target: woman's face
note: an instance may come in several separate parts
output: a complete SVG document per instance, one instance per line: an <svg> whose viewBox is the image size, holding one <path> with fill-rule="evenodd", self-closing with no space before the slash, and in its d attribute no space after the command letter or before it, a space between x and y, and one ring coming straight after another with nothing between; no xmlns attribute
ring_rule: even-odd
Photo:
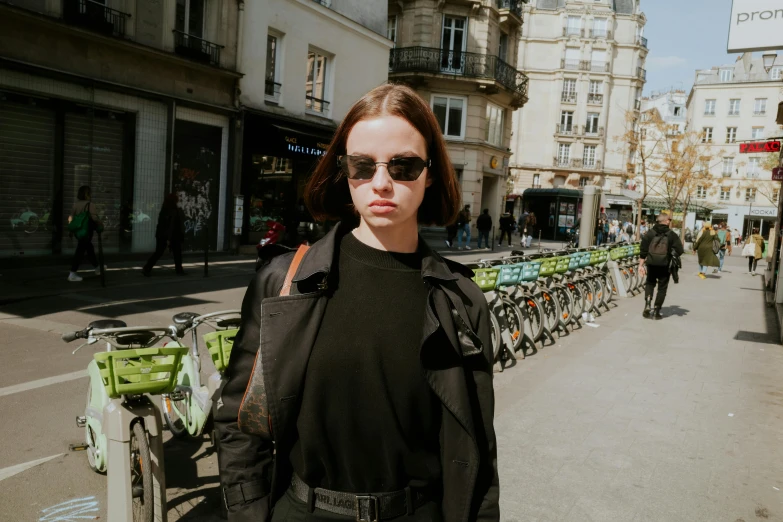
<svg viewBox="0 0 783 522"><path fill-rule="evenodd" d="M417 223L418 210L423 200L426 188L432 184L428 169L424 168L420 176L415 181L395 181L391 178L386 164L381 164L376 167L374 178L366 180L348 180L352 201L362 220L371 228L392 228L412 222ZM346 149L347 155L365 157L374 162L389 162L392 158L415 157L428 160L427 147L424 137L408 122L400 117L388 115L361 121L354 125L347 138Z"/></svg>

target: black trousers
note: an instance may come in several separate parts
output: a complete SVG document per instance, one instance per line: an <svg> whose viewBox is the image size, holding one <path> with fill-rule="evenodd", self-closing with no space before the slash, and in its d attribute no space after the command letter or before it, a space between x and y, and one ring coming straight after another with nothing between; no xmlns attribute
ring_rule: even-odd
<svg viewBox="0 0 783 522"><path fill-rule="evenodd" d="M749 270L749 272L755 271L757 267L758 261L759 260L752 256L748 256Z"/></svg>
<svg viewBox="0 0 783 522"><path fill-rule="evenodd" d="M653 299L652 298L657 283L658 289L654 306L658 308L662 307L665 299L670 278L669 266L647 266L647 277L645 289L645 300Z"/></svg>
<svg viewBox="0 0 783 522"><path fill-rule="evenodd" d="M511 238L512 234L512 231L508 230L501 230L501 235L499 240L499 244L500 246L503 242L504 237L508 236L508 246L512 246Z"/></svg>
<svg viewBox="0 0 783 522"><path fill-rule="evenodd" d="M148 260L144 268L145 271L150 271L165 252L168 241L167 239L157 239L156 250ZM183 272L182 263L182 256L181 243L177 241L170 241L170 248L174 257L176 272Z"/></svg>
<svg viewBox="0 0 783 522"><path fill-rule="evenodd" d="M79 239L72 261L71 270L73 272L77 272L81 263L86 255L93 267L98 267L98 262L92 242L92 234L90 234L84 238Z"/></svg>

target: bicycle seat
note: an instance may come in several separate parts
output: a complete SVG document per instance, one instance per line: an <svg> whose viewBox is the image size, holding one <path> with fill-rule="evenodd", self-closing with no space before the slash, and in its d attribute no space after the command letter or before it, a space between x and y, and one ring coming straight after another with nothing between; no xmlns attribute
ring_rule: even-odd
<svg viewBox="0 0 783 522"><path fill-rule="evenodd" d="M128 326L124 321L116 319L105 319L94 321L89 324L89 328L103 330L101 329L123 328Z"/></svg>
<svg viewBox="0 0 783 522"><path fill-rule="evenodd" d="M173 316L172 320L173 320L175 324L180 325L190 325L197 316L198 318L200 314L195 313L191 312L182 312Z"/></svg>
<svg viewBox="0 0 783 522"><path fill-rule="evenodd" d="M151 342L156 336L155 332L145 331L142 331L136 332L116 335L114 344L124 347L129 347L133 345L145 346Z"/></svg>
<svg viewBox="0 0 783 522"><path fill-rule="evenodd" d="M220 319L216 322L217 328L236 328L240 326L241 322L241 317L233 317L231 318L226 318Z"/></svg>

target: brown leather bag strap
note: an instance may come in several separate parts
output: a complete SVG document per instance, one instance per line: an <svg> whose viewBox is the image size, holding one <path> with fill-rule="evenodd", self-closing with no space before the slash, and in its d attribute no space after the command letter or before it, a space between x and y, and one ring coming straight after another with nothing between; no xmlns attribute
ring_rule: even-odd
<svg viewBox="0 0 783 522"><path fill-rule="evenodd" d="M284 283L279 295L282 296L289 296L292 283L301 262L305 254L310 247L306 245L301 245L296 252L285 278Z"/></svg>

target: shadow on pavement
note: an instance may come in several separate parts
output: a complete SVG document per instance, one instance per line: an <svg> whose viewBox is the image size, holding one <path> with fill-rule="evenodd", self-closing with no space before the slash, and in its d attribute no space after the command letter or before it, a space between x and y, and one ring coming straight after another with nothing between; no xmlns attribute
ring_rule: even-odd
<svg viewBox="0 0 783 522"><path fill-rule="evenodd" d="M683 317L687 315L690 311L690 310L682 308L676 305L672 305L670 306L666 306L661 309L662 313L666 316L674 316Z"/></svg>
<svg viewBox="0 0 783 522"><path fill-rule="evenodd" d="M195 491L192 491L182 495L168 502L168 509L171 510L201 497L204 497L198 504L179 518L177 520L181 522L187 521L200 522L225 519L221 515L220 518L222 500L221 499L220 487L218 486Z"/></svg>
<svg viewBox="0 0 783 522"><path fill-rule="evenodd" d="M766 325L766 332L755 332L743 330L738 330L734 338L735 340L758 343L780 345L780 331L775 309L773 306L768 306L766 300L766 292L764 287L760 288L741 288L745 290L761 290L760 299L763 303L764 317Z"/></svg>

